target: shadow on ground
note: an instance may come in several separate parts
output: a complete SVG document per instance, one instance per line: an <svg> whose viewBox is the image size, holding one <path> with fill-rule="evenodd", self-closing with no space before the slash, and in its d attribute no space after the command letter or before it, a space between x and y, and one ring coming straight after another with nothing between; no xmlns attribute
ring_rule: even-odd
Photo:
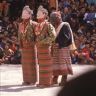
<svg viewBox="0 0 96 96"><path fill-rule="evenodd" d="M33 85L27 85L29 86L25 85L27 86L23 85L3 85L5 86L0 86L0 91L7 92L20 92L25 90L29 90L42 89L55 87L59 87L60 86L56 85L49 87L37 87Z"/></svg>

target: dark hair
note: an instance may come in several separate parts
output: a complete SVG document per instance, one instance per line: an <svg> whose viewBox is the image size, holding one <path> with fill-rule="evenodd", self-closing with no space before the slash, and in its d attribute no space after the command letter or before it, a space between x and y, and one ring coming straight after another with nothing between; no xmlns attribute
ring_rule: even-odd
<svg viewBox="0 0 96 96"><path fill-rule="evenodd" d="M52 12L50 15L50 22L54 25L55 25L58 19L59 18L57 14L60 14L57 12ZM61 20L62 22L62 17ZM59 21L60 21L60 20L59 19Z"/></svg>

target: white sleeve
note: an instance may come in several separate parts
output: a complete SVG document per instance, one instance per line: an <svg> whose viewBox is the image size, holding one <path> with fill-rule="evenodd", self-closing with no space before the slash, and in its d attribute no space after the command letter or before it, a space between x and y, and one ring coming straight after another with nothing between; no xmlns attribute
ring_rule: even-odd
<svg viewBox="0 0 96 96"><path fill-rule="evenodd" d="M55 37L56 37L56 32L54 27L51 23L50 26Z"/></svg>
<svg viewBox="0 0 96 96"><path fill-rule="evenodd" d="M70 30L72 38L72 44L69 46L70 50L76 50L77 49L75 43L72 30L69 23L67 23L68 26Z"/></svg>

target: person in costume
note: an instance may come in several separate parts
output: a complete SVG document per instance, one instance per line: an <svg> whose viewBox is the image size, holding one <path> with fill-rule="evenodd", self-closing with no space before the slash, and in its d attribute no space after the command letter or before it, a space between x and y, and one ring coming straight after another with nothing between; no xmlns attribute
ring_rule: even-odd
<svg viewBox="0 0 96 96"><path fill-rule="evenodd" d="M51 85L52 83L52 63L51 52L51 48L52 42L54 42L56 35L55 30L51 23L48 22L46 18L47 18L48 14L48 11L44 8L42 7L44 6L39 6L37 13L38 26L37 27L35 32L36 36L36 41L37 51L37 55L39 67L39 84L37 86L41 87L44 86L46 87Z"/></svg>
<svg viewBox="0 0 96 96"><path fill-rule="evenodd" d="M58 80L59 75L62 75L61 82L59 84L61 86L63 86L66 82L68 74L73 74L72 68L71 65L71 61L70 50L75 50L76 48L74 41L73 34L70 26L69 23L65 22L63 22L61 16L60 12L52 12L50 15L50 21L53 25L55 28L57 36L56 34L55 44L54 42L52 49L53 49L52 55L53 57L53 84L58 84Z"/></svg>
<svg viewBox="0 0 96 96"><path fill-rule="evenodd" d="M30 6L25 6L23 9L21 19L22 17L22 21L19 25L19 29L18 36L20 44L22 57L21 61L22 63L23 79L24 83L23 81L23 84L35 84L37 80L36 79L36 67L35 52L35 33L34 31L37 24L37 23L31 20L32 12L30 8L28 7Z"/></svg>

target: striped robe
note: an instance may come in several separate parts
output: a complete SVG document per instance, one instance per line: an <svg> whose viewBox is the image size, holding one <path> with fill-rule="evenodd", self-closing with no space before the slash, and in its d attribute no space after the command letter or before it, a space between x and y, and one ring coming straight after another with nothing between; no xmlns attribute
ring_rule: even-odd
<svg viewBox="0 0 96 96"><path fill-rule="evenodd" d="M37 80L36 77L36 67L35 52L35 48L34 39L35 41L34 29L36 25L36 23L32 21L30 22L29 23L26 28L24 32L22 32L24 25L21 23L19 26L19 36L18 34L20 45L22 50L21 55L22 53L22 59L21 60L22 64L23 78L24 83L28 83L31 84L31 83L35 84Z"/></svg>
<svg viewBox="0 0 96 96"><path fill-rule="evenodd" d="M55 76L62 75L73 74L71 64L71 59L70 54L69 47L67 47L59 49L59 48L58 44L54 44L53 47L53 75Z"/></svg>
<svg viewBox="0 0 96 96"><path fill-rule="evenodd" d="M38 36L37 37L37 53L38 57L39 71L39 85L50 86L52 83L52 61L50 49L52 43L55 39L55 29L54 28L50 23L46 22L44 23L43 21L43 25L44 24L40 35Z"/></svg>

